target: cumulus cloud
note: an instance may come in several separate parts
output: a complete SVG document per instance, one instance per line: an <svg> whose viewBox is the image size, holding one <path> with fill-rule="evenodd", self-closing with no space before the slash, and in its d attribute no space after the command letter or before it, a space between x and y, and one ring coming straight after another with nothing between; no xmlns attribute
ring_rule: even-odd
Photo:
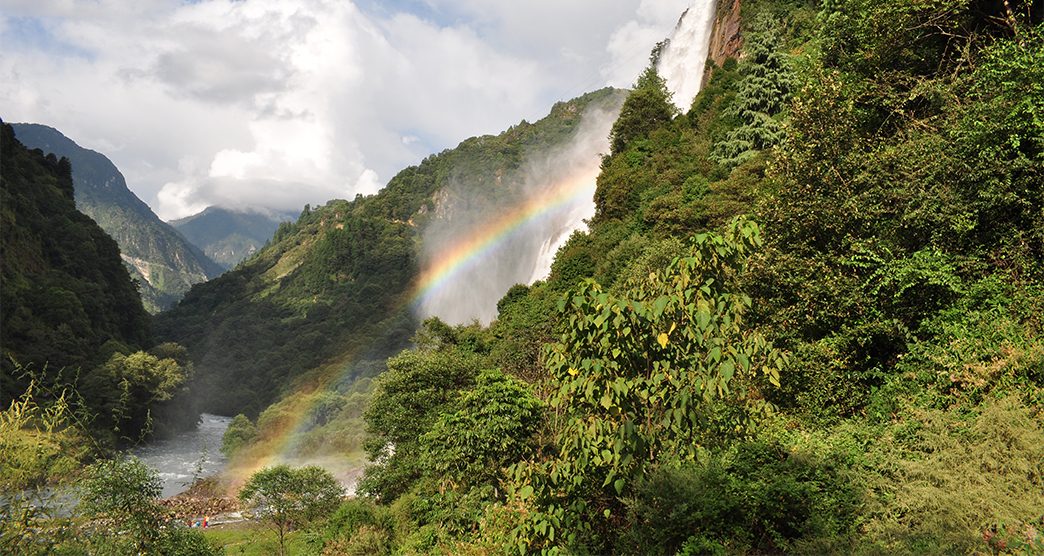
<svg viewBox="0 0 1044 556"><path fill-rule="evenodd" d="M284 210L377 191L398 170L471 135L497 132L522 119L539 119L553 103L607 84L628 85L640 71L652 45L669 33L686 2L671 0L630 0L606 4L600 0L505 2L486 0L436 0L387 2L332 0L200 0L77 1L5 0L0 22L0 103L5 121L34 121L55 126L82 145L103 152L116 162L137 194L165 218L183 217L209 205Z"/></svg>

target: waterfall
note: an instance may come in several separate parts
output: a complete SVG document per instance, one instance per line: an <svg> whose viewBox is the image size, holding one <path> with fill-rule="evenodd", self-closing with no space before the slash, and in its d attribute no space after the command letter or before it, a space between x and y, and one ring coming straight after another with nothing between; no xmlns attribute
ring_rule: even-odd
<svg viewBox="0 0 1044 556"><path fill-rule="evenodd" d="M512 285L528 284L547 277L556 253L574 231L586 229L586 220L594 215L594 193L601 160L600 154L608 151L608 136L623 99L623 95L612 95L603 101L587 107L576 132L566 141L545 152L531 153L518 170L506 177L500 188L476 188L473 184L451 182L436 199L436 216L425 229L422 241L422 290L419 295L418 308L421 317L436 316L451 324L467 323L476 320L486 325L497 316L496 304Z"/></svg>
<svg viewBox="0 0 1044 556"><path fill-rule="evenodd" d="M696 0L693 4L681 17L671 36L667 45L660 55L657 71L666 82L668 90L673 94L673 101L681 112L687 112L701 87L708 55L717 1L713 0Z"/></svg>
<svg viewBox="0 0 1044 556"><path fill-rule="evenodd" d="M527 283L531 283L548 277L556 254L574 232L588 229L585 221L595 215L595 207L593 201L576 203L568 208L561 224L555 229L551 230L551 234L541 243L532 274ZM584 192L584 199L593 199L597 175L587 181L589 185Z"/></svg>
<svg viewBox="0 0 1044 556"><path fill-rule="evenodd" d="M608 152L608 133L619 112L621 99L616 99L611 106L588 107L578 132L567 143L527 161L508 201L483 197L483 192L468 184L452 185L441 192L436 207L436 216L425 231L422 242L422 286L416 294L418 312L422 317L436 316L451 324L467 323L476 320L486 325L497 316L496 302L516 283L529 284L547 277L557 252L575 231L586 230L586 221L595 214L593 197L602 154ZM697 0L682 15L660 57L657 70L665 80L680 110L687 111L702 84L716 8L716 0Z"/></svg>

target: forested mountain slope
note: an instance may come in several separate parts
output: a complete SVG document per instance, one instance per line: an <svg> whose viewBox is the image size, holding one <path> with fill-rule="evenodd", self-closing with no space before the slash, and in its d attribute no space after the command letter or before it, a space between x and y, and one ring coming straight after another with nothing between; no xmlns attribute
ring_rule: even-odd
<svg viewBox="0 0 1044 556"><path fill-rule="evenodd" d="M224 269L212 261L198 248L190 243L169 225L158 218L151 209L128 189L124 177L110 160L100 153L81 147L55 129L40 124L13 124L14 131L20 141L31 148L39 148L45 152L68 158L72 164L77 207L93 219L119 244L122 258L135 279L140 283L141 295L146 309L154 313L171 306L193 284L218 276Z"/></svg>
<svg viewBox="0 0 1044 556"><path fill-rule="evenodd" d="M95 434L92 452L101 444L134 440L150 430L150 413L177 390L186 376L181 350L174 345L152 346L149 319L133 282L121 260L118 245L91 218L75 209L72 169L67 159L25 148L15 137L11 126L4 124L0 130L0 210L2 229L0 251L2 323L0 333L3 358L0 362L0 406L6 408L24 393L32 400L55 402L60 398L65 411L75 411L78 429ZM30 447L35 440L15 435L3 446L8 458L23 458L21 441ZM153 353L137 351L153 347Z"/></svg>
<svg viewBox="0 0 1044 556"><path fill-rule="evenodd" d="M577 130L586 108L617 102L619 92L608 88L555 106L548 117L532 124L524 122L499 135L472 138L397 174L379 194L350 201L335 200L314 209L307 207L296 223L282 223L269 245L239 267L217 279L194 287L174 309L158 316L156 328L158 336L187 346L198 370L194 396L204 409L221 413L258 412L290 388L294 379L332 358L380 360L404 347L417 326L410 299L418 272L419 234L426 220L438 211L435 194L450 184L473 191L476 198L509 195L514 184L522 180L528 157L565 143ZM364 366L343 372L345 380L377 371Z"/></svg>
<svg viewBox="0 0 1044 556"><path fill-rule="evenodd" d="M75 209L70 161L28 150L15 139L11 126L5 124L2 131L3 167L3 345L5 357L10 355L22 363L48 364L57 368L90 362L104 343L111 340L134 346L144 346L149 336L149 322L130 278L120 262L118 246L89 217ZM4 387L5 397L15 390Z"/></svg>
<svg viewBox="0 0 1044 556"><path fill-rule="evenodd" d="M270 214L246 211L240 212L213 206L193 215L168 222L194 245L200 248L209 258L227 269L233 268L236 264L260 250L272 237L281 222L295 220L288 215Z"/></svg>

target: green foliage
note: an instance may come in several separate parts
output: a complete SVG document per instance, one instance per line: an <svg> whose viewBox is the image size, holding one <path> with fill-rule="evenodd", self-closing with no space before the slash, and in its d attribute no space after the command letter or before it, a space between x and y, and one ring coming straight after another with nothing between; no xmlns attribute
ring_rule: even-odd
<svg viewBox="0 0 1044 556"><path fill-rule="evenodd" d="M56 519L54 499L62 497L51 488L72 478L90 453L83 432L75 425L76 417L64 391L57 399L51 400L37 390L35 383L31 382L27 390L0 414L0 552L7 554L49 554L58 545L73 534L72 528L64 520Z"/></svg>
<svg viewBox="0 0 1044 556"><path fill-rule="evenodd" d="M223 556L226 552L219 547L214 546L201 531L178 527L170 527L165 532L159 544L158 553L164 556Z"/></svg>
<svg viewBox="0 0 1044 556"><path fill-rule="evenodd" d="M807 449L774 441L756 440L736 444L721 452L703 454L692 463L655 469L639 481L632 496L625 501L627 520L631 525L621 536L617 553L672 554L688 550L697 553L726 549L766 553L794 551L795 541L846 536L854 528L860 497L847 472L849 463L830 453L811 453Z"/></svg>
<svg viewBox="0 0 1044 556"><path fill-rule="evenodd" d="M38 490L67 478L77 469L87 453L82 434L74 425L76 418L64 392L56 400L49 400L38 391L34 383L30 383L26 391L0 414L0 494L9 495Z"/></svg>
<svg viewBox="0 0 1044 556"><path fill-rule="evenodd" d="M764 16L756 21L745 45L745 58L739 69L742 78L738 85L735 98L723 116L737 118L741 124L728 132L722 141L715 143L710 158L730 169L752 159L758 151L769 148L779 143L782 138L782 126L775 117L783 111L787 104L792 82L786 56L782 51L782 38L775 27L776 23L770 16Z"/></svg>
<svg viewBox="0 0 1044 556"><path fill-rule="evenodd" d="M247 445L255 439L258 433L257 428L250 420L249 418L242 414L238 414L231 421L222 438L221 452L230 458L237 451Z"/></svg>
<svg viewBox="0 0 1044 556"><path fill-rule="evenodd" d="M328 520L324 541L325 547L324 554L356 554L360 555L385 554L390 553L390 532L394 526L389 510L385 507L377 506L371 501L359 498L353 498L343 502Z"/></svg>
<svg viewBox="0 0 1044 556"><path fill-rule="evenodd" d="M163 522L163 509L155 502L161 491L161 484L155 472L136 458L116 458L97 462L85 469L80 491L81 509L84 515L94 518L96 528L92 536L99 537L112 545L124 545L138 552L148 553L155 550L161 536L160 526Z"/></svg>
<svg viewBox="0 0 1044 556"><path fill-rule="evenodd" d="M676 115L676 109L671 100L671 93L667 90L665 82L657 73L654 66L650 64L637 80L622 108L619 116L614 124L610 134L610 146L613 154L622 152L633 141L647 136L653 130L669 122Z"/></svg>
<svg viewBox="0 0 1044 556"><path fill-rule="evenodd" d="M703 405L718 398L734 401L756 414L768 411L753 382L762 375L777 385L783 359L763 338L744 329L743 315L752 301L735 288L745 257L761 243L759 227L751 223L736 221L724 236L703 233L695 238L686 257L676 258L664 272L652 272L644 281L634 282L624 298L602 292L597 284L583 285L568 296L562 309L570 314L568 334L550 348L547 360L549 372L559 386L550 403L568 416L563 436L571 443L562 447L562 454L578 463L609 468L605 483L633 474L632 466L655 461L662 450L688 460L696 443L713 440L689 435L717 428L727 435L744 427L742 422L727 421L715 424Z"/></svg>
<svg viewBox="0 0 1044 556"><path fill-rule="evenodd" d="M755 417L771 411L759 389L778 382L784 357L762 337L746 328L742 319L752 300L736 289L745 259L762 242L756 224L736 220L724 235L702 234L694 238L686 256L675 259L666 270L631 284L624 297L605 293L596 283L584 283L564 298L559 308L568 315L568 326L559 341L548 348L547 366L555 388L549 403L559 416L556 458L544 465L515 467L515 476L522 499L535 495L546 512L535 515L522 543L534 546L608 541L613 533L608 521L594 538L580 540L575 536L582 522L596 525L621 507L614 499L630 489L648 467L672 461L692 461L702 445L714 444L749 433Z"/></svg>
<svg viewBox="0 0 1044 556"><path fill-rule="evenodd" d="M551 339L552 324L548 316L554 313L555 297L554 293L549 291L546 284L538 282L529 287L515 286L498 303L499 316L490 328L491 339L490 354L490 365L530 383L535 383L544 376L544 370L541 364L541 346Z"/></svg>
<svg viewBox="0 0 1044 556"><path fill-rule="evenodd" d="M1040 532L1040 510L1044 505L1044 432L1041 426L1039 407L1028 407L1015 398L989 399L970 416L954 411L911 409L905 411L871 448L873 488L875 495L866 508L863 527L864 533L855 552L911 554L991 552L1032 554L1044 547L1044 536Z"/></svg>
<svg viewBox="0 0 1044 556"><path fill-rule="evenodd" d="M451 348L435 351L408 351L388 360L388 370L377 380L376 389L365 417L369 436L365 448L376 465L369 467L359 489L391 502L403 493L424 474L420 460L423 452L422 436L431 430L441 415L454 407L459 391L473 386L480 367L480 359L475 355Z"/></svg>
<svg viewBox="0 0 1044 556"><path fill-rule="evenodd" d="M254 518L264 522L276 531L279 540L280 554L286 556L285 536L289 531L328 517L337 507L343 495L343 489L330 473L320 467L312 466L294 469L284 465L265 468L253 474L237 495L253 512Z"/></svg>
<svg viewBox="0 0 1044 556"><path fill-rule="evenodd" d="M497 484L501 468L509 464L526 458L532 453L531 438L542 418L542 405L527 385L498 371L484 371L477 376L474 388L465 392L456 403L456 411L442 414L420 441L420 449L424 459L425 471L438 481L464 487L476 486L487 483Z"/></svg>
<svg viewBox="0 0 1044 556"><path fill-rule="evenodd" d="M178 392L188 376L188 371L172 358L160 358L147 352L137 352L127 355L116 353L84 380L82 392L91 399L98 412L96 424L108 428L118 434L134 434L147 431L151 424L151 410L161 402L167 402Z"/></svg>

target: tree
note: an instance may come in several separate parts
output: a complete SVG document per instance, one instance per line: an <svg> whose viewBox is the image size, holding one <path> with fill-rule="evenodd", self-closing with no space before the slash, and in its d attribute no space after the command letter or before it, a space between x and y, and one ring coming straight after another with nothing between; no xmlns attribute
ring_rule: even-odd
<svg viewBox="0 0 1044 556"><path fill-rule="evenodd" d="M654 66L649 66L638 79L632 91L624 103L620 115L611 130L610 139L613 154L623 152L632 141L646 136L655 129L671 122L677 111L671 100L671 94L668 90L664 81L657 73Z"/></svg>
<svg viewBox="0 0 1044 556"><path fill-rule="evenodd" d="M741 124L727 133L724 140L715 144L711 155L712 159L729 168L734 167L750 159L759 151L777 145L782 138L782 126L774 117L783 111L790 96L791 78L787 59L782 49L782 40L770 16L766 13L754 23L754 30L745 49L747 56L740 71L743 76L734 102L727 113L739 119Z"/></svg>
<svg viewBox="0 0 1044 556"><path fill-rule="evenodd" d="M84 384L85 394L93 399L100 412L99 418L114 431L128 438L147 432L152 418L151 411L159 403L169 401L180 389L188 377L188 370L172 358L161 358L146 352L140 351L127 355L117 352L88 376ZM164 343L164 351L169 352L172 348Z"/></svg>
<svg viewBox="0 0 1044 556"><path fill-rule="evenodd" d="M241 448L251 443L256 437L258 433L257 428L250 420L249 418L242 414L238 414L231 421L223 436L221 450L226 457L230 457Z"/></svg>
<svg viewBox="0 0 1044 556"><path fill-rule="evenodd" d="M374 464L367 468L359 490L379 497L389 503L405 492L422 476L420 438L431 429L440 414L451 411L459 391L472 387L480 365L480 358L451 346L437 351L410 350L388 360L387 369L376 381L376 389L365 415L368 437L365 448Z"/></svg>
<svg viewBox="0 0 1044 556"><path fill-rule="evenodd" d="M163 510L155 501L161 492L161 484L156 472L134 457L98 461L86 469L81 492L81 511L88 516L109 521L112 525L111 535L105 540L106 544L119 543L124 536L129 537L137 553L150 553L156 546L162 536Z"/></svg>
<svg viewBox="0 0 1044 556"><path fill-rule="evenodd" d="M442 414L431 429L421 440L422 452L427 473L434 473L435 477L458 484L474 486L486 483L496 483L501 467L524 458L531 450L531 438L542 419L542 406L529 387L520 381L497 370L487 370L478 375L476 387L462 395L456 412Z"/></svg>
<svg viewBox="0 0 1044 556"><path fill-rule="evenodd" d="M752 300L740 291L738 279L751 252L762 244L758 225L737 218L723 234L697 234L688 252L663 269L631 283L624 296L606 292L590 279L566 295L559 304L568 325L559 342L547 346L546 362L554 390L548 404L559 420L556 458L549 462L516 465L513 470L522 500L535 496L543 510L532 513L527 542L570 542L562 534L602 526L602 534L591 538L607 540L615 529L609 517L621 508L619 498L649 467L668 461L693 461L702 448L748 435L756 417L772 411L762 391L776 385L786 356L744 322Z"/></svg>
<svg viewBox="0 0 1044 556"><path fill-rule="evenodd" d="M265 522L278 533L280 554L286 556L285 537L289 531L328 516L337 508L344 494L342 487L328 471L316 466L294 469L286 465L263 468L253 475L239 493L239 498L254 509L254 517Z"/></svg>

